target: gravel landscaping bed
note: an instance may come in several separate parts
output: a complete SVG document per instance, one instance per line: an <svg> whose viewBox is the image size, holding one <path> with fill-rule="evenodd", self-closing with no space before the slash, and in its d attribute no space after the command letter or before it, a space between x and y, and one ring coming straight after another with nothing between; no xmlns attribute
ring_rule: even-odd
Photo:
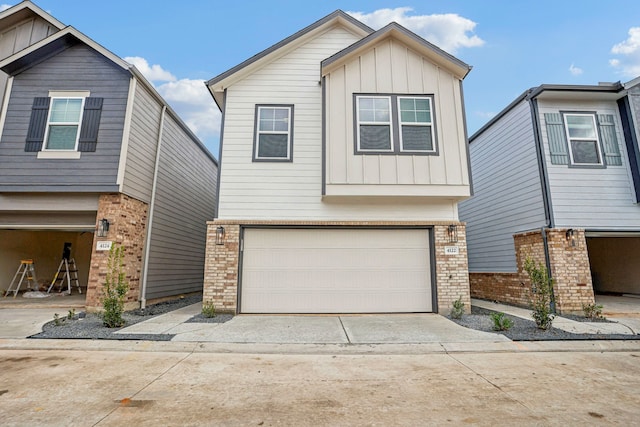
<svg viewBox="0 0 640 427"><path fill-rule="evenodd" d="M200 302L202 298L202 294L196 294L148 306L144 310L138 309L124 313L125 326L121 328L106 328L103 324L101 317L97 314L89 313L76 313L71 320L67 318L67 313L60 313L58 324L53 320L45 324L41 333L34 335L28 338L55 339L100 339L123 340L141 340L168 341L172 339L174 335L170 334L115 334L115 332L132 325L175 310Z"/></svg>
<svg viewBox="0 0 640 427"><path fill-rule="evenodd" d="M453 321L468 328L491 333L502 334L514 341L568 340L633 340L640 339L640 335L608 334L577 334L564 331L553 327L546 331L538 329L534 321L507 315L505 316L513 321L513 326L507 331L493 331L493 322L490 316L494 311L478 307L472 306L471 314L464 315L461 319L450 319Z"/></svg>
<svg viewBox="0 0 640 427"><path fill-rule="evenodd" d="M230 320L234 317L232 314L216 314L215 317L206 317L202 314L198 314L185 322L186 323L224 323Z"/></svg>

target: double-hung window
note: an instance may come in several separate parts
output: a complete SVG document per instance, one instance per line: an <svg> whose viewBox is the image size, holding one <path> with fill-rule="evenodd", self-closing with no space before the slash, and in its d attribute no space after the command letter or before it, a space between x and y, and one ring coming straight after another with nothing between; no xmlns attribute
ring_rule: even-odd
<svg viewBox="0 0 640 427"><path fill-rule="evenodd" d="M44 150L76 150L78 143L80 125L82 121L82 115L84 104L84 98L60 98L52 97L50 106L46 132Z"/></svg>
<svg viewBox="0 0 640 427"><path fill-rule="evenodd" d="M354 95L355 115L356 124L355 129L356 154L437 154L435 126L432 95L366 95Z"/></svg>
<svg viewBox="0 0 640 427"><path fill-rule="evenodd" d="M254 150L253 161L292 161L293 121L293 105L256 105L256 112L254 142Z"/></svg>
<svg viewBox="0 0 640 427"><path fill-rule="evenodd" d="M571 158L571 163L575 165L603 165L602 155L598 135L595 115L591 114L565 113L564 115L566 136L568 141L569 151Z"/></svg>

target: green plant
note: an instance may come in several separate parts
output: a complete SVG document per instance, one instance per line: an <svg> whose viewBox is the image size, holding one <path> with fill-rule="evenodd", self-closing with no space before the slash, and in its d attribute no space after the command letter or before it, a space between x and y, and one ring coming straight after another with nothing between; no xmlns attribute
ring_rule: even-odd
<svg viewBox="0 0 640 427"><path fill-rule="evenodd" d="M463 314L464 314L464 309L465 305L461 298L463 297L459 297L458 299L453 302L452 307L450 314L452 318L457 319L461 319Z"/></svg>
<svg viewBox="0 0 640 427"><path fill-rule="evenodd" d="M531 282L530 303L532 311L532 316L538 328L545 330L549 329L552 325L553 320L555 316L552 311L551 306L551 301L553 294L553 280L547 273L547 269L540 263L534 261L531 257L527 257L524 264L524 268L528 275Z"/></svg>
<svg viewBox="0 0 640 427"><path fill-rule="evenodd" d="M493 330L498 331L506 331L510 329L513 325L513 321L507 317L506 317L504 313L500 312L494 312L490 316L493 322Z"/></svg>
<svg viewBox="0 0 640 427"><path fill-rule="evenodd" d="M55 326L62 326L62 323L63 325L65 319L60 317L58 313L55 313L53 317L53 321Z"/></svg>
<svg viewBox="0 0 640 427"><path fill-rule="evenodd" d="M68 311L67 318L69 320L73 320L76 314L75 311L75 309L71 309Z"/></svg>
<svg viewBox="0 0 640 427"><path fill-rule="evenodd" d="M601 320L605 318L602 314L603 306L596 304L583 304L582 306L585 317L592 320Z"/></svg>
<svg viewBox="0 0 640 427"><path fill-rule="evenodd" d="M124 325L125 321L122 316L124 309L125 296L129 289L128 284L125 279L125 273L123 267L124 248L121 246L113 245L110 250L108 259L106 276L102 291L102 305L103 307L102 318L104 326L111 328L120 327Z"/></svg>
<svg viewBox="0 0 640 427"><path fill-rule="evenodd" d="M204 302L202 308L202 315L206 318L213 318L216 316L215 307L213 303L214 302Z"/></svg>

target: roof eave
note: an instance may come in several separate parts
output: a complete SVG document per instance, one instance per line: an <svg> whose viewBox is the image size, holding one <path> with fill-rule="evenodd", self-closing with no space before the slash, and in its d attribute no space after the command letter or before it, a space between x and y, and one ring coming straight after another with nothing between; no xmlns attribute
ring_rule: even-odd
<svg viewBox="0 0 640 427"><path fill-rule="evenodd" d="M67 26L61 22L30 1L26 0L1 12L0 13L0 26L2 23L2 21L7 19L18 14L24 10L30 10L34 14L45 20L58 29L62 29Z"/></svg>

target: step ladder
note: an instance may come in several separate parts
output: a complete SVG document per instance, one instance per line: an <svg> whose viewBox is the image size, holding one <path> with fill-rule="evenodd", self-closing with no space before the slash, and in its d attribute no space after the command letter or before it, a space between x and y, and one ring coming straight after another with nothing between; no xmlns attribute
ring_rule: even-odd
<svg viewBox="0 0 640 427"><path fill-rule="evenodd" d="M57 283L60 294L64 286L65 278L67 285L67 294L71 296L72 288L72 282L77 288L79 293L82 294L78 279L78 269L74 258L63 258L60 263L57 271L47 291L48 294Z"/></svg>
<svg viewBox="0 0 640 427"><path fill-rule="evenodd" d="M4 297L8 297L9 293L13 292L15 298L22 284L26 278L27 289L31 290L32 289L38 290L37 280L36 277L34 263L32 259L26 259L21 261L20 265L14 276L12 281L9 287L6 291ZM19 281L15 281L20 277Z"/></svg>

